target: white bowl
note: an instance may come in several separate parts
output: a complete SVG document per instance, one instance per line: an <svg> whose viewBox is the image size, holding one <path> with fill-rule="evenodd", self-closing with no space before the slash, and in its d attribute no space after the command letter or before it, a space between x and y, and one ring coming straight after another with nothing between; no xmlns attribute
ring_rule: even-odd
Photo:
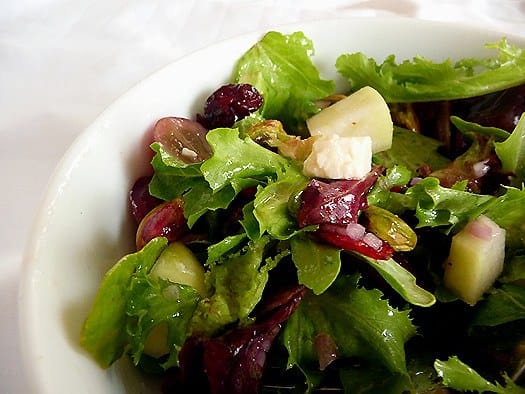
<svg viewBox="0 0 525 394"><path fill-rule="evenodd" d="M261 37L263 33L247 35L223 42L190 55L166 67L140 83L112 105L76 140L62 160L53 177L26 256L23 277L20 289L20 330L25 367L32 392L45 393L91 393L150 392L155 390L123 360L108 370L102 370L78 345L79 332L104 273L118 258L132 250L134 238L128 212L128 190L136 178L144 173L148 160L144 132L160 117L171 115L192 117L199 111L206 96L229 78L233 65L240 55ZM301 30L314 42L316 53L314 60L325 78L336 79L334 64L338 54L361 51L380 60L394 52L399 60L419 54L437 60L483 55L483 44L501 39L501 33L461 26L398 18L353 18L284 26L276 29L286 33ZM513 38L513 42L524 45L524 39Z"/></svg>

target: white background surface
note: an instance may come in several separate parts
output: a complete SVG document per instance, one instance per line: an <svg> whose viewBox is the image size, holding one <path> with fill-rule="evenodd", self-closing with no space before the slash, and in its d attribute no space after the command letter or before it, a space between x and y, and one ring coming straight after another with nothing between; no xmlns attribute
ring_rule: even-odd
<svg viewBox="0 0 525 394"><path fill-rule="evenodd" d="M245 0L176 0L0 0L0 312L0 393L26 393L18 346L17 321L17 293L24 252L48 180L61 157L73 140L103 109L137 82L168 63L188 53L217 41L255 30L265 30L280 24L353 15L367 16L396 14L415 18L450 21L481 26L502 32L525 36L525 1L460 0L456 1L412 0L345 0L265 0L261 1Z"/></svg>

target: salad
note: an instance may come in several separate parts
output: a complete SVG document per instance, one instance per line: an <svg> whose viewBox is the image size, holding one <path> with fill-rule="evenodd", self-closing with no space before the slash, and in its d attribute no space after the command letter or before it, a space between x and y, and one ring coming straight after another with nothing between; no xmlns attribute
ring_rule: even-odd
<svg viewBox="0 0 525 394"><path fill-rule="evenodd" d="M349 91L335 92L335 82L322 79L312 60L313 44L301 31L286 35L271 31L245 53L234 66L230 82L211 93L194 120L175 116L158 119L153 130L151 172L138 179L130 192L130 210L137 224L136 250L122 258L106 274L82 328L80 343L104 369L126 356L144 373L160 377L163 392L200 392L225 393L337 391L351 393L436 393L461 391L523 393L525 362L525 189L525 52L505 40L487 44L488 58L437 62L420 57L398 63L393 54L380 63L362 53L342 54L335 62L336 69L348 82Z"/></svg>

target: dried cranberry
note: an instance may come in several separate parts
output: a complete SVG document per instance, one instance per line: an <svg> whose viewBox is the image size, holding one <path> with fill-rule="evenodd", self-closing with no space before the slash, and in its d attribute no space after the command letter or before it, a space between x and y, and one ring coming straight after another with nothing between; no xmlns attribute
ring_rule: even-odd
<svg viewBox="0 0 525 394"><path fill-rule="evenodd" d="M263 98L254 86L247 84L228 84L222 86L209 96L206 101L203 115L197 114L197 121L208 129L212 129L222 127L231 127L236 121L240 120L258 110L263 105Z"/></svg>

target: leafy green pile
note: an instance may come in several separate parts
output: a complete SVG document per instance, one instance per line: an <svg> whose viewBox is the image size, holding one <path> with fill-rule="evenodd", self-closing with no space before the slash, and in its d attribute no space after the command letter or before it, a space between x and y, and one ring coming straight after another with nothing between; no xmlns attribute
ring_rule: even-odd
<svg viewBox="0 0 525 394"><path fill-rule="evenodd" d="M386 169L368 195L368 203L410 219L414 229L437 239L448 239L468 221L484 213L507 231L507 254L505 272L487 298L471 310L464 306L449 307L460 303L442 288L439 256L425 242L405 257L419 266L415 274L403 266L403 259L376 260L317 242L310 235L316 226L298 228L296 216L296 198L311 180L302 173L302 163L280 155L253 141L245 131L253 124L265 119L279 119L289 133L304 134L306 119L319 111L316 102L333 93L335 83L321 79L312 61L313 43L300 32L286 35L271 31L241 57L233 71L232 82L253 84L265 98L262 110L230 128L211 129L206 138L214 155L201 163L187 164L170 154L160 143L154 143L153 176L149 193L165 201L182 198L188 226L193 230L207 230L209 243L191 245L206 268L206 296L199 295L193 288L152 277L151 268L168 243L164 238L156 238L140 250L123 258L106 275L82 332L81 344L106 368L127 352L137 365L153 364L158 371L180 366L180 352L189 336L217 337L237 327L248 327L257 321L257 308L263 302L275 278L293 266L292 278L308 290L294 313L287 320L274 347L282 346L288 356L282 367L303 372L307 392L324 383L333 368L346 392L422 392L442 385L463 391L524 392L506 374L501 382L490 383L457 358L468 355L463 347L456 353L442 354L450 348L446 345L438 352L431 343L416 347L442 316L433 316L433 310L454 310L473 318L449 331L459 338L439 337L440 344L454 344L476 330L506 333L510 323L513 333L521 332L525 316L525 289L518 284L525 279L525 245L522 225L525 221L525 191L520 187L525 177L525 119L511 133L462 123L467 133L483 134L506 170L513 174L513 184L495 196L469 192L464 181L451 188L441 186L438 178L429 176L414 184L409 184L424 163L436 170L445 169L452 161L439 153L439 141L396 127L392 149L374 156L374 162ZM371 84L390 102L444 100L475 96L525 82L525 53L503 40L487 47L499 50L499 56L482 60L466 59L453 64L450 60L437 64L420 57L396 65L393 55L380 65L360 53L340 56L336 63L337 70L348 79L354 89ZM142 353L148 334L159 324L166 324L170 354L155 361ZM241 216L235 231L226 230L223 222L241 200ZM326 356L318 345L322 338L336 349L333 360L321 362ZM243 191L254 190L253 198L243 201ZM423 268L424 278L417 275Z"/></svg>

